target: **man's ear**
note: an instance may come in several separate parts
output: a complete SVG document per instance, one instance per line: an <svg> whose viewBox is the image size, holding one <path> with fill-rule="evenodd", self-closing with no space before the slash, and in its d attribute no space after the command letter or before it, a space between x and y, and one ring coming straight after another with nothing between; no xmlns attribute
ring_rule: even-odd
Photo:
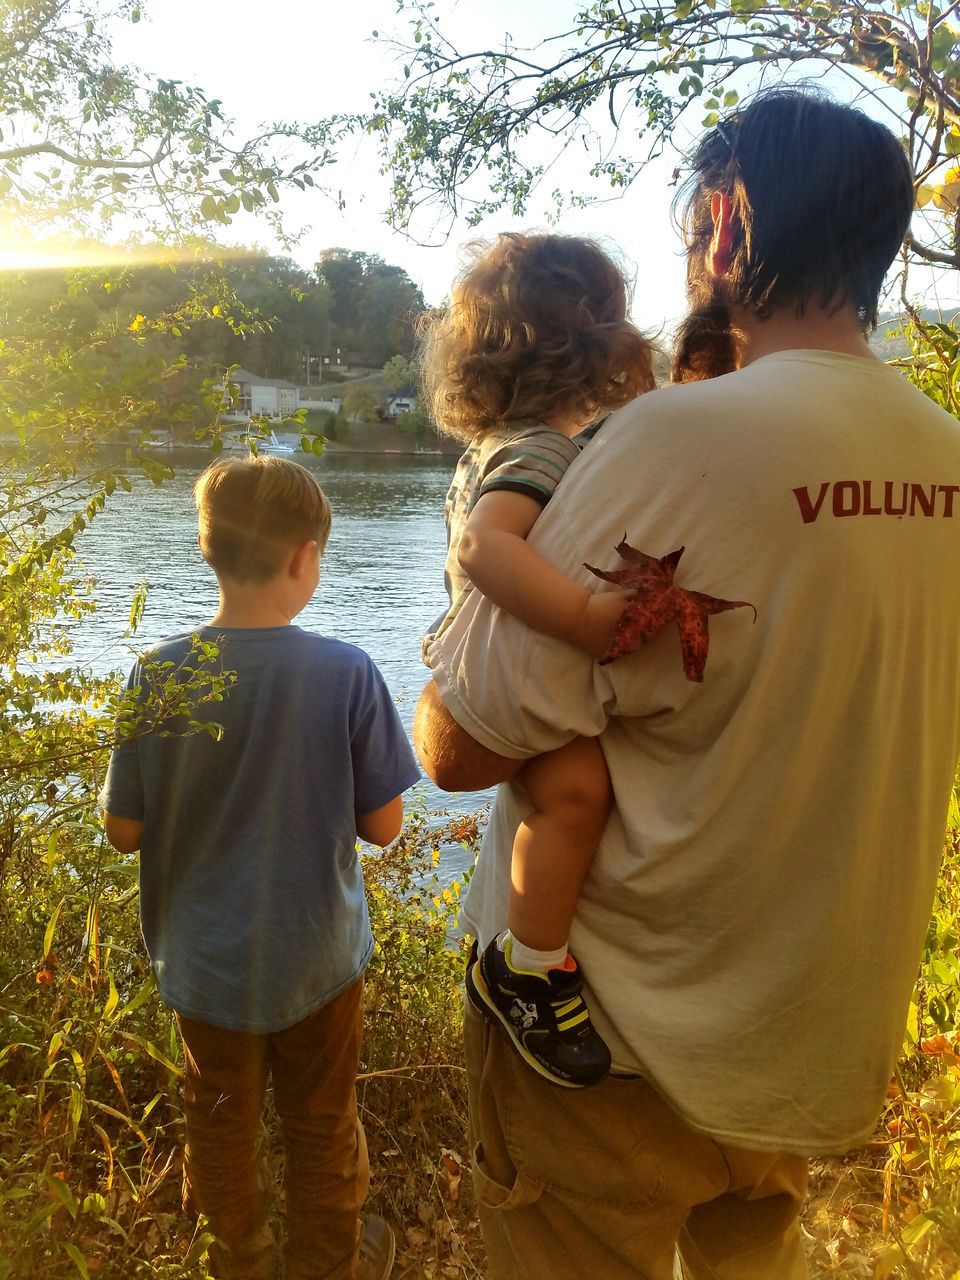
<svg viewBox="0 0 960 1280"><path fill-rule="evenodd" d="M707 269L714 277L724 277L730 269L733 252L734 237L737 221L730 198L722 191L714 191L711 198L711 214L713 225L713 234L706 258Z"/></svg>
<svg viewBox="0 0 960 1280"><path fill-rule="evenodd" d="M317 552L318 544L314 539L301 544L294 552L289 563L289 573L293 578L298 579L304 576Z"/></svg>

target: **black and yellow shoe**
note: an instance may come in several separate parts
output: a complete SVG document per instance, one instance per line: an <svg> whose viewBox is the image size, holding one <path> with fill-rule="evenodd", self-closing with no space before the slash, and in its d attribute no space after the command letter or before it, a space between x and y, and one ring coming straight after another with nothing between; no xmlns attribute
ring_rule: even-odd
<svg viewBox="0 0 960 1280"><path fill-rule="evenodd" d="M609 1050L595 1029L582 996L582 976L576 961L569 955L565 967L552 969L546 974L515 969L511 962L511 936L502 934L489 944L467 972L468 997L488 1017L494 1017L502 1024L518 1053L532 1068L549 1081L568 1088L582 1088L596 1083L609 1073L611 1062Z"/></svg>

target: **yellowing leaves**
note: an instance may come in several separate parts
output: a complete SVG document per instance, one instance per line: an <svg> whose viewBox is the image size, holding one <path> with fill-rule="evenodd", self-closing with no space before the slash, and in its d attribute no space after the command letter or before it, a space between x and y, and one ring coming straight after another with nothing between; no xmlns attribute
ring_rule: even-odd
<svg viewBox="0 0 960 1280"><path fill-rule="evenodd" d="M943 212L955 212L960 206L960 167L954 165L946 172L943 184L921 184L916 193L916 208L922 208L932 203L934 207Z"/></svg>

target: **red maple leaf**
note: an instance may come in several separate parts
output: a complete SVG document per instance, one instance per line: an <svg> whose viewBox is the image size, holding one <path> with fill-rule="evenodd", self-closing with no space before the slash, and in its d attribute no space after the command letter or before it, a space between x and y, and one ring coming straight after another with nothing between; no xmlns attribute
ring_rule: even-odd
<svg viewBox="0 0 960 1280"><path fill-rule="evenodd" d="M634 591L615 628L609 648L600 661L605 664L635 651L672 622L676 622L680 635L684 669L688 680L702 682L709 649L708 616L741 607L752 607L756 619L756 608L748 602L726 600L676 586L672 580L685 546L658 559L629 546L625 537L614 550L629 566L621 570L604 571L588 564L583 566L600 578Z"/></svg>

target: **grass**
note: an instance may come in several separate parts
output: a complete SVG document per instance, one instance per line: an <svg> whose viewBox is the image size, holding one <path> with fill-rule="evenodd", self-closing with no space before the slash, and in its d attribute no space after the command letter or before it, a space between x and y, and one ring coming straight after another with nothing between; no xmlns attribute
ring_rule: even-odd
<svg viewBox="0 0 960 1280"><path fill-rule="evenodd" d="M182 1119L179 1100L180 1051L171 1016L158 998L140 943L136 907L135 858L109 863L92 814L58 842L58 855L38 884L11 872L6 879L0 985L0 1280L196 1278L206 1277L207 1232L183 1208ZM419 1276L450 1274L479 1276L477 1236L464 1166L465 1088L460 1061L459 954L449 941L460 886L441 885L435 875L441 845L455 841L473 849L478 836L475 820L419 815L408 821L401 838L384 856L364 858L371 914L379 945L367 973L367 1031L358 1092L374 1170L369 1206L400 1226L398 1275ZM268 1149L281 1213L279 1138L268 1110Z"/></svg>
<svg viewBox="0 0 960 1280"><path fill-rule="evenodd" d="M9 868L4 886L3 944L0 965L0 1280L147 1280L202 1280L209 1235L181 1205L183 1186L179 1048L170 1016L157 997L138 937L134 860L108 861L93 813L64 830L43 869ZM462 956L450 938L460 887L436 879L440 847L454 843L475 850L479 833L474 819L416 812L398 842L382 856L364 859L377 950L368 971L366 1040L358 1088L374 1173L368 1206L396 1225L398 1238L397 1279L482 1280L485 1265L473 1204L466 1141L466 1093L460 1053ZM805 1224L813 1276L843 1280L957 1280L960 1275L960 961L957 954L960 913L960 819L954 804L946 856L901 1059L873 1144L841 1161L815 1163ZM282 1215L279 1132L268 1111L266 1132L278 1217Z"/></svg>

